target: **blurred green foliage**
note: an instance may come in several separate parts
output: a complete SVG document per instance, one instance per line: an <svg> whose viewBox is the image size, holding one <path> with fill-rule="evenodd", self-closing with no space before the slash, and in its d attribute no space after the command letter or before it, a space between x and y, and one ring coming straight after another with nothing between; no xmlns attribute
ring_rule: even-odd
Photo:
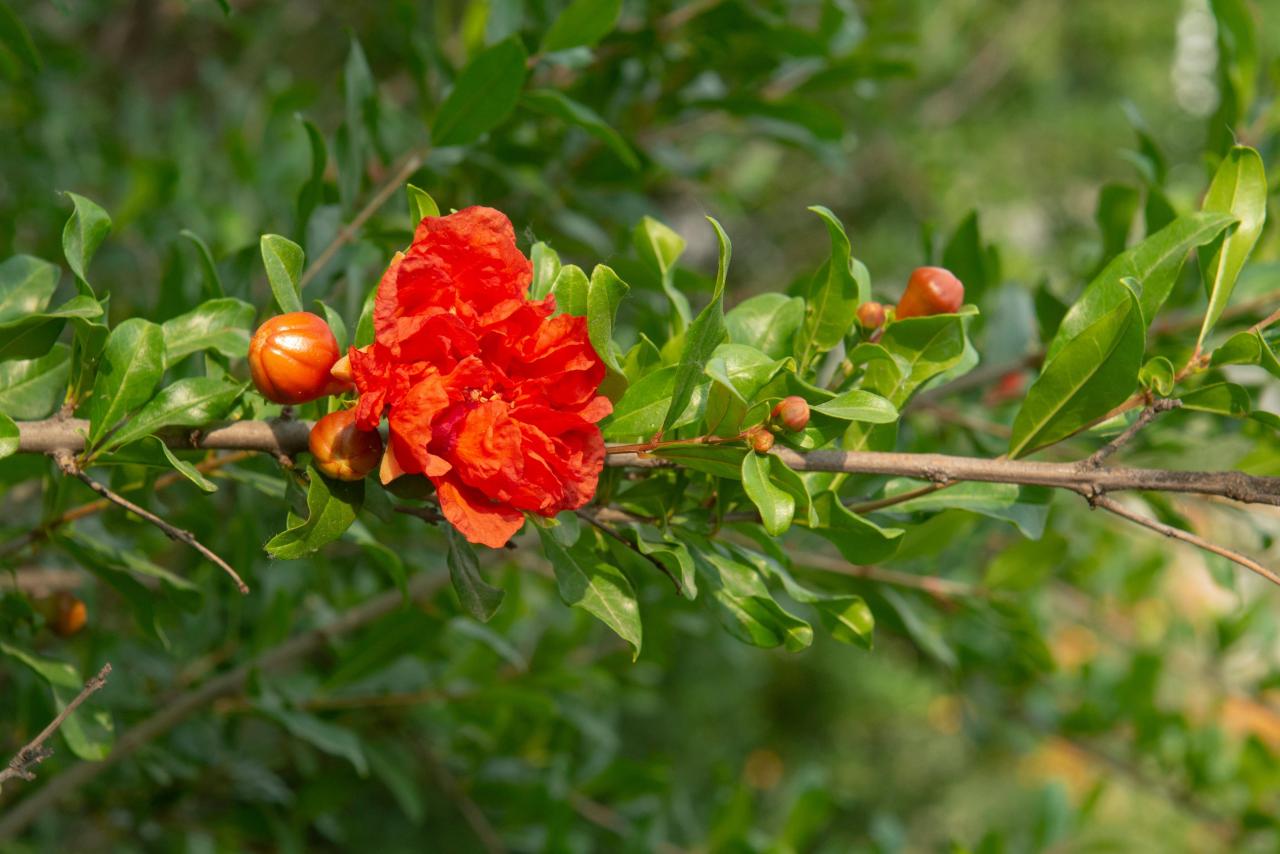
<svg viewBox="0 0 1280 854"><path fill-rule="evenodd" d="M567 4L542 0L418 3L4 2L0 18L0 254L59 258L69 190L101 203L114 223L92 266L112 318L173 319L220 285L258 308L271 304L258 235L288 235L314 259L412 156L407 178L447 209L483 202L509 214L525 247L544 240L568 262L607 262L632 283L652 279L618 323L623 344L668 318L662 291L634 245L633 225L652 215L690 240L676 283L699 307L710 293L717 247L701 216L713 212L735 241L728 302L790 287L827 257L829 234L804 207L823 203L841 218L880 298L895 300L911 267L937 260L961 273L984 314L975 331L988 364L1013 366L1048 340L1084 284L1115 253L1177 212L1192 210L1233 136L1259 150L1273 181L1280 172L1280 30L1259 1L1143 3L970 0L706 0L622 3L615 27L552 25ZM1275 850L1280 709L1272 591L1257 591L1221 563L1094 517L1074 495L1054 498L1045 536L1026 540L1004 521L954 510L888 516L912 523L885 577L849 579L877 615L876 648L865 652L822 635L799 655L745 647L651 573L635 573L646 629L641 659L589 616L561 606L547 567L523 550L497 556L484 570L507 594L492 623L472 621L447 588L333 643L290 669L252 673L246 691L221 698L39 817L18 850L575 850L842 851ZM414 576L447 573L442 532L393 513L304 561L269 561L260 546L284 526L287 495L273 460L255 459L218 471L212 496L187 483L155 491L156 468L117 466L113 486L142 482L148 505L210 542L254 584L252 598L235 598L216 570L114 507L4 557L12 573L74 569L91 627L69 640L51 635L31 598L8 590L0 601L0 639L89 674L105 659L116 671L94 703L121 734L189 689ZM1131 456L1135 463L1280 473L1280 444L1266 425L1182 412L1151 427ZM904 449L1003 454L1018 400L978 387L959 400L919 407L901 429ZM311 285L352 330L391 250L407 243L413 218L397 191ZM0 462L0 548L93 495L34 457ZM6 747L21 744L55 713L49 682L7 651L0 681ZM1161 519L1212 529L1248 552L1275 557L1273 517L1247 519L1230 506L1151 498ZM1280 250L1274 213L1234 298L1247 303L1275 291ZM484 104L448 104L468 64L483 53L493 65ZM1171 296L1168 321L1198 328L1199 279L1188 270ZM5 786L4 809L74 765L61 742L35 782ZM534 56L528 79L504 94L503 75ZM90 720L81 756L112 739ZM1276 409L1266 378L1245 376L1260 398ZM1267 313L1236 314L1219 338ZM793 552L822 556L802 537ZM1161 351L1185 360L1185 341Z"/></svg>

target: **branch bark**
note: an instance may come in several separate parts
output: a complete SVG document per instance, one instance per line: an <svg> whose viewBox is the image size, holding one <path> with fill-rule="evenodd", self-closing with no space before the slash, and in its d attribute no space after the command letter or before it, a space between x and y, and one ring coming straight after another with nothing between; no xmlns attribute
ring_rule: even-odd
<svg viewBox="0 0 1280 854"><path fill-rule="evenodd" d="M84 686L80 693L66 705L63 709L34 739L18 751L5 768L0 769L0 788L8 779L21 779L29 781L35 779L33 767L53 754L53 750L45 746L45 742L56 732L63 723L89 696L104 686L112 668L107 662L95 677L91 678Z"/></svg>
<svg viewBox="0 0 1280 854"><path fill-rule="evenodd" d="M1191 471L1121 467L1099 468L1074 462L1062 463L968 457L929 453L865 452L827 450L802 453L776 446L773 452L793 470L900 476L941 484L963 481L1002 483L1058 488L1097 495L1125 491L1156 491L1220 496L1244 503L1280 506L1280 478L1253 476L1237 471ZM200 431L167 433L164 438L170 446L179 449L201 448L291 455L305 451L310 428L308 421L241 421ZM83 449L87 421L76 419L52 420L19 422L19 452L31 453L76 452ZM606 465L624 467L662 467L674 465L672 461L636 453L618 453L607 456Z"/></svg>
<svg viewBox="0 0 1280 854"><path fill-rule="evenodd" d="M27 827L36 817L116 764L221 697L240 693L254 671L272 671L290 664L320 648L326 641L352 632L400 608L403 601L400 591L388 591L352 609L330 623L295 636L261 655L178 696L159 711L123 733L117 740L111 753L102 762L83 762L54 777L44 786L0 816L0 842L11 839ZM408 595L415 599L430 595L447 582L447 574L420 573L409 582Z"/></svg>

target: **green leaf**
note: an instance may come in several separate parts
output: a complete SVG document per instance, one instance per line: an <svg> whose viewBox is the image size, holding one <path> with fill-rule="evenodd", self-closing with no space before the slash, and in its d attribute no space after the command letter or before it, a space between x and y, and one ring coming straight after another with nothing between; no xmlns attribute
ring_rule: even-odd
<svg viewBox="0 0 1280 854"><path fill-rule="evenodd" d="M1215 366L1231 364L1247 364L1260 365L1274 376L1280 377L1280 362L1270 344L1259 330L1250 330L1237 333L1212 353L1211 364Z"/></svg>
<svg viewBox="0 0 1280 854"><path fill-rule="evenodd" d="M224 378L196 377L179 380L163 389L109 438L112 447L119 447L168 427L194 427L206 425L224 416L245 390L245 385L228 383Z"/></svg>
<svg viewBox="0 0 1280 854"><path fill-rule="evenodd" d="M192 464L177 457L160 438L153 437L147 441L152 443L160 449L171 466L180 474L202 491L206 493L212 493L217 491L217 486L202 473Z"/></svg>
<svg viewBox="0 0 1280 854"><path fill-rule="evenodd" d="M848 509L834 492L827 491L813 497L813 506L818 521L813 531L834 544L846 559L856 564L870 564L886 559L897 550L904 530L896 528L883 528Z"/></svg>
<svg viewBox="0 0 1280 854"><path fill-rule="evenodd" d="M848 356L855 363L865 355L867 366L863 386L882 396L898 409L904 406L914 392L926 383L957 365L964 356L966 340L963 315L950 314L904 319L888 325L878 345L860 345Z"/></svg>
<svg viewBox="0 0 1280 854"><path fill-rule="evenodd" d="M725 319L730 342L754 347L774 359L779 359L793 354L793 341L796 333L805 321L805 300L799 297L789 297L779 293L769 292L752 297L740 303L727 313Z"/></svg>
<svg viewBox="0 0 1280 854"><path fill-rule="evenodd" d="M672 536L665 535L653 526L645 524L634 524L625 529L634 536L637 547L642 554L656 558L681 581L681 594L687 599L692 600L697 597L696 566L688 547L682 542Z"/></svg>
<svg viewBox="0 0 1280 854"><path fill-rule="evenodd" d="M527 108L539 113L551 116L573 125L580 127L602 142L631 170L638 170L641 164L635 152L619 133L598 114L587 106L569 98L555 89L539 89L526 92L520 102Z"/></svg>
<svg viewBox="0 0 1280 854"><path fill-rule="evenodd" d="M18 255L0 262L0 323L42 312L47 307L58 284L60 272L57 266L41 259L25 255Z"/></svg>
<svg viewBox="0 0 1280 854"><path fill-rule="evenodd" d="M106 710L92 711L87 706L95 701L91 698L64 720L58 731L74 755L86 761L101 761L110 754L114 741L114 723ZM52 690L56 708L60 712L83 691L85 681L78 670L70 664L40 657L0 641L0 652L23 664L48 684Z"/></svg>
<svg viewBox="0 0 1280 854"><path fill-rule="evenodd" d="M1182 403L1182 409L1222 415L1237 418L1246 418L1252 413L1252 402L1248 391L1238 384L1223 382L1204 386L1178 396Z"/></svg>
<svg viewBox="0 0 1280 854"><path fill-rule="evenodd" d="M941 265L955 274L965 286L966 300L971 303L978 303L988 289L1000 283L999 259L994 248L983 244L981 234L978 211L970 212L955 229L943 250Z"/></svg>
<svg viewBox="0 0 1280 854"><path fill-rule="evenodd" d="M171 366L189 354L205 350L213 350L231 358L243 358L247 355L250 333L256 313L252 305L237 299L224 297L207 301L188 312L162 323L166 365Z"/></svg>
<svg viewBox="0 0 1280 854"><path fill-rule="evenodd" d="M20 432L16 424L10 416L0 410L0 460L17 452L20 442Z"/></svg>
<svg viewBox="0 0 1280 854"><path fill-rule="evenodd" d="M324 137L315 124L299 115L298 119L302 124L309 144L311 167L309 178L299 192L297 203L297 232L299 239L305 240L311 218L316 208L325 200L325 177L328 166L328 151Z"/></svg>
<svg viewBox="0 0 1280 854"><path fill-rule="evenodd" d="M660 428L664 433L675 425L693 398L695 390L701 382L707 361L726 336L723 307L723 300L728 267L730 262L732 247L728 237L715 219L708 217L719 241L719 254L716 280L711 301L699 314L686 330L683 349L674 379L671 402Z"/></svg>
<svg viewBox="0 0 1280 854"><path fill-rule="evenodd" d="M762 526L771 536L781 536L790 526L795 513L795 501L792 495L775 484L771 476L772 464L782 462L772 455L752 452L744 455L741 465L741 479L745 492L760 512Z"/></svg>
<svg viewBox="0 0 1280 854"><path fill-rule="evenodd" d="M107 340L94 382L88 413L90 422L88 444L91 449L127 414L149 400L164 371L164 341L161 326L139 318L129 318L112 330Z"/></svg>
<svg viewBox="0 0 1280 854"><path fill-rule="evenodd" d="M638 604L634 590L629 580L610 560L603 557L590 545L592 538L583 536L571 547L562 546L546 528L538 527L544 551L553 568L562 600L568 605L581 608L601 620L633 648L633 659L638 658L642 641L642 628Z"/></svg>
<svg viewBox="0 0 1280 854"><path fill-rule="evenodd" d="M1172 391L1175 384L1175 370L1168 358L1158 356L1150 359L1144 364L1139 374L1139 382L1142 387L1150 390L1159 396L1168 396Z"/></svg>
<svg viewBox="0 0 1280 854"><path fill-rule="evenodd" d="M68 320L88 320L102 316L103 307L93 296L81 295L69 300L54 311L39 313L0 322L0 361L12 359L34 359L45 355L52 349Z"/></svg>
<svg viewBox="0 0 1280 854"><path fill-rule="evenodd" d="M1203 211L1230 214L1239 223L1199 251L1199 261L1208 296L1208 305L1196 347L1201 345L1227 305L1239 274L1260 236L1265 222L1268 190L1263 162L1256 150L1243 146L1235 146L1222 161L1204 199Z"/></svg>
<svg viewBox="0 0 1280 854"><path fill-rule="evenodd" d="M874 393L859 389L854 389L839 395L832 399L813 406L814 411L842 420L872 423L892 423L898 419L898 411L888 400Z"/></svg>
<svg viewBox="0 0 1280 854"><path fill-rule="evenodd" d="M957 509L979 514L1011 523L1028 539L1038 539L1043 535L1053 493L1047 488L993 483L961 482L894 505L885 512L896 514L906 514L920 512L932 513L950 509ZM885 490L886 498L918 488L918 483L904 479L887 484Z"/></svg>
<svg viewBox="0 0 1280 854"><path fill-rule="evenodd" d="M721 477L736 480L741 479L741 462L744 454L756 452L739 447L724 445L699 445L677 445L656 449L653 455L679 463L684 467Z"/></svg>
<svg viewBox="0 0 1280 854"><path fill-rule="evenodd" d="M0 43L10 50L31 72L39 72L42 66L41 57L28 32L18 17L6 3L0 1Z"/></svg>
<svg viewBox="0 0 1280 854"><path fill-rule="evenodd" d="M1013 424L1009 457L1020 457L1067 437L1100 418L1125 400L1136 387L1145 347L1145 327L1137 297L1126 284L1118 284L1126 298L1068 342L1044 367L1041 374L1029 389Z"/></svg>
<svg viewBox="0 0 1280 854"><path fill-rule="evenodd" d="M558 253L544 242L538 241L531 248L530 257L533 268L533 276L528 297L532 300L538 300L543 298L551 292L551 288L561 269L561 263Z"/></svg>
<svg viewBox="0 0 1280 854"><path fill-rule="evenodd" d="M411 183L406 185L406 190L411 218L414 228L426 217L436 217L440 216L439 207L429 193Z"/></svg>
<svg viewBox="0 0 1280 854"><path fill-rule="evenodd" d="M830 257L823 267L811 281L807 297L807 317L801 336L801 345L797 347L802 372L815 356L832 348L843 339L853 325L858 306L870 298L870 283L864 267L853 259L849 240L841 221L828 209L820 205L808 208L822 218L828 229L831 245Z"/></svg>
<svg viewBox="0 0 1280 854"><path fill-rule="evenodd" d="M64 192L73 204L73 212L64 227L62 241L64 253L70 267L80 281L87 281L86 272L91 259L111 229L111 219L101 207L91 200L72 192Z"/></svg>
<svg viewBox="0 0 1280 854"><path fill-rule="evenodd" d="M738 559L722 554L709 541L696 541L692 552L704 590L709 592L709 602L717 614L722 624L731 635L747 643L764 648L783 646L790 651L798 651L811 645L813 637L812 627L805 621L789 613L778 604L755 568Z"/></svg>
<svg viewBox="0 0 1280 854"><path fill-rule="evenodd" d="M764 575L775 579L781 583L788 596L796 602L810 605L817 611L824 626L835 640L869 649L875 621L872 612L861 596L816 590L799 582L781 561L761 553L730 545L729 549L736 555L753 566Z"/></svg>
<svg viewBox="0 0 1280 854"><path fill-rule="evenodd" d="M64 398L70 370L69 348L57 343L45 356L32 360L0 362L0 411L15 419L30 420L47 417L58 407Z"/></svg>
<svg viewBox="0 0 1280 854"><path fill-rule="evenodd" d="M1211 241L1235 220L1227 214L1205 212L1190 214L1179 218L1172 223L1116 257L1095 277L1063 318L1047 351L1046 360L1051 360L1073 339L1103 316L1127 300L1121 286L1125 279L1134 279L1141 284L1141 317L1149 324L1164 303L1177 279L1190 250Z"/></svg>
<svg viewBox="0 0 1280 854"><path fill-rule="evenodd" d="M518 37L513 36L488 48L473 58L459 75L450 93L438 111L432 131L432 142L439 147L471 144L501 123L515 107L527 74L527 54Z"/></svg>
<svg viewBox="0 0 1280 854"><path fill-rule="evenodd" d="M543 53L552 53L580 46L592 47L615 27L621 11L621 0L573 0L556 18L544 36L539 51Z"/></svg>
<svg viewBox="0 0 1280 854"><path fill-rule="evenodd" d="M267 234L260 238L260 248L271 289L277 304L283 313L302 311L303 307L301 300L299 283L305 259L305 253L299 245L281 235Z"/></svg>
<svg viewBox="0 0 1280 854"><path fill-rule="evenodd" d="M1137 188L1117 183L1108 183L1101 188L1095 215L1102 237L1101 259L1107 260L1124 251L1129 233L1141 199L1141 194Z"/></svg>
<svg viewBox="0 0 1280 854"><path fill-rule="evenodd" d="M295 559L305 557L340 537L354 521L363 502L365 481L335 481L325 477L311 466L308 470L310 480L307 495L308 518L278 534L266 543L265 549L272 557L280 559Z"/></svg>
<svg viewBox="0 0 1280 854"><path fill-rule="evenodd" d="M258 700L254 705L267 716L280 724L293 736L328 754L349 761L360 777L368 776L368 764L359 737L352 731L304 712L284 708L273 694Z"/></svg>
<svg viewBox="0 0 1280 854"><path fill-rule="evenodd" d="M586 303L589 339L597 353L609 369L620 374L622 369L619 363L613 338L614 323L619 305L630 289L609 266L597 265L593 270L588 286Z"/></svg>
<svg viewBox="0 0 1280 854"><path fill-rule="evenodd" d="M478 561L474 548L452 525L445 525L448 548L447 560L453 587L464 609L475 619L486 622L494 615L501 604L505 595L504 591L487 583L480 572Z"/></svg>
<svg viewBox="0 0 1280 854"><path fill-rule="evenodd" d="M197 234L184 228L178 234L190 241L196 249L201 265L203 276L202 293L206 299L214 299L223 297L225 292L212 253L205 241Z"/></svg>
<svg viewBox="0 0 1280 854"><path fill-rule="evenodd" d="M573 316L586 316L588 312L588 293L590 286L590 281L583 270L575 264L569 264L560 268L551 285L549 293L555 296L557 310Z"/></svg>
<svg viewBox="0 0 1280 854"><path fill-rule="evenodd" d="M674 275L676 264L686 248L686 241L672 229L652 217L645 216L633 232L633 244L642 260L659 273L661 286L675 310L673 330L677 335L685 331L691 321L692 315L688 299L674 284Z"/></svg>

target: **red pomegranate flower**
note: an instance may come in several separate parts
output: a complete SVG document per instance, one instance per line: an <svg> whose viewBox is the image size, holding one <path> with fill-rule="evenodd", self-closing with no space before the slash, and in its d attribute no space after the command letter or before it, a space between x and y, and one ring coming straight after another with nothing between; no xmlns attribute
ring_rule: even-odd
<svg viewBox="0 0 1280 854"><path fill-rule="evenodd" d="M604 458L604 443L596 423L612 411L608 399L596 393L606 369L590 343L584 318L554 314L554 297L535 302L526 297L533 266L516 246L511 222L500 212L483 207L472 207L444 217L424 218L407 252L396 254L379 285L374 308L375 344L350 353L352 377L360 394L355 416L361 429L375 429L386 413L390 439L380 472L384 483L404 473L422 473L434 482L443 515L471 542L500 548L522 527L525 511L547 516L582 506L593 497Z"/></svg>

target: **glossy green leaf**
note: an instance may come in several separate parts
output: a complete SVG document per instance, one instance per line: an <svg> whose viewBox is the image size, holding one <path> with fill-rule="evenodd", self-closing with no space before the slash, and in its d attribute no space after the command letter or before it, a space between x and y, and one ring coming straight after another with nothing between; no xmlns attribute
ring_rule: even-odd
<svg viewBox="0 0 1280 854"><path fill-rule="evenodd" d="M587 290L586 309L589 339L597 353L608 368L617 373L621 373L613 337L614 324L619 305L630 289L610 267L598 265L593 269Z"/></svg>
<svg viewBox="0 0 1280 854"><path fill-rule="evenodd" d="M739 559L723 554L706 541L696 543L692 551L705 595L700 598L707 599L729 634L747 643L764 648L784 647L789 651L798 651L811 645L813 637L812 627L805 621L791 614L778 604L755 568Z"/></svg>
<svg viewBox="0 0 1280 854"><path fill-rule="evenodd" d="M1207 385L1179 395L1183 409L1204 412L1238 418L1248 417L1252 411L1252 402L1248 391L1238 384L1226 382Z"/></svg>
<svg viewBox="0 0 1280 854"><path fill-rule="evenodd" d="M1028 539L1039 539L1044 532L1053 493L1049 488L978 482L961 482L896 504L884 511L891 514L930 513L951 509L957 509L979 514L1011 523ZM885 493L886 497L920 488L919 482L903 479L886 485Z"/></svg>
<svg viewBox="0 0 1280 854"><path fill-rule="evenodd" d="M0 411L0 460L17 452L20 442L20 431L13 419L6 412Z"/></svg>
<svg viewBox="0 0 1280 854"><path fill-rule="evenodd" d="M0 361L12 359L35 359L49 353L69 320L85 321L100 317L103 313L103 305L91 296L81 295L72 298L54 310L37 313L0 322Z"/></svg>
<svg viewBox="0 0 1280 854"><path fill-rule="evenodd" d="M231 358L244 358L247 354L251 331L256 312L250 304L237 299L224 297L207 301L188 312L162 323L166 365L173 365L189 354L210 349Z"/></svg>
<svg viewBox="0 0 1280 854"><path fill-rule="evenodd" d="M1280 377L1280 362L1271 345L1259 330L1251 330L1235 334L1216 350L1212 354L1211 363L1215 366L1231 364L1247 364L1260 365L1274 376Z"/></svg>
<svg viewBox="0 0 1280 854"><path fill-rule="evenodd" d="M592 47L615 27L621 11L621 0L572 0L556 18L544 36L539 49L541 53L551 53L581 46Z"/></svg>
<svg viewBox="0 0 1280 854"><path fill-rule="evenodd" d="M793 339L805 320L805 301L799 297L788 297L779 293L763 293L745 300L726 313L725 320L730 342L756 348L772 358L779 359L793 354Z"/></svg>
<svg viewBox="0 0 1280 854"><path fill-rule="evenodd" d="M874 624L874 618L863 597L852 594L833 593L816 589L797 580L781 560L731 544L729 549L742 560L754 566L763 574L780 582L788 596L796 602L812 606L817 611L824 626L834 639L844 643L870 648Z"/></svg>
<svg viewBox="0 0 1280 854"><path fill-rule="evenodd" d="M1028 391L1014 422L1009 453L1011 457L1022 456L1067 437L1100 418L1125 400L1136 387L1145 347L1145 328L1137 297L1126 285L1120 284L1125 299L1068 342L1044 367L1040 375Z"/></svg>
<svg viewBox="0 0 1280 854"><path fill-rule="evenodd" d="M1203 211L1229 214L1238 221L1235 227L1222 234L1199 251L1200 266L1208 297L1208 305L1197 343L1202 344L1226 307L1241 269L1259 239L1265 222L1268 190L1262 158L1254 149L1242 146L1232 148L1220 165L1204 199Z"/></svg>
<svg viewBox="0 0 1280 854"><path fill-rule="evenodd" d="M641 553L658 560L681 581L681 593L686 598L692 600L698 596L696 565L688 546L672 535L665 535L652 525L642 524L634 524L627 528Z"/></svg>
<svg viewBox="0 0 1280 854"><path fill-rule="evenodd" d="M815 411L841 420L873 423L892 423L898 419L898 411L888 400L874 393L859 389L854 389L835 396L837 397L811 407Z"/></svg>
<svg viewBox="0 0 1280 854"><path fill-rule="evenodd" d="M1150 390L1160 396L1168 396L1172 391L1175 384L1175 370L1168 358L1158 356L1150 359L1144 364L1139 374L1139 382L1142 387Z"/></svg>
<svg viewBox="0 0 1280 854"><path fill-rule="evenodd" d="M789 528L795 515L795 501L792 495L774 483L771 474L772 463L778 459L772 455L752 452L744 455L741 465L741 478L744 490L759 511L764 529L773 536L779 536Z"/></svg>
<svg viewBox="0 0 1280 854"><path fill-rule="evenodd" d="M183 229L178 234L190 241L195 248L201 263L202 279L202 293L206 299L216 299L224 296L225 292L211 251L206 243L200 236L189 230Z"/></svg>
<svg viewBox="0 0 1280 854"><path fill-rule="evenodd" d="M813 505L818 522L813 531L833 544L848 561L858 564L870 564L886 559L897 550L904 531L897 528L884 528L849 510L835 493L828 491L813 496Z"/></svg>
<svg viewBox="0 0 1280 854"><path fill-rule="evenodd" d="M96 203L73 192L65 192L73 205L73 212L63 228L62 242L64 253L69 265L79 280L86 281L86 272L90 261L109 232L112 224L109 215Z"/></svg>
<svg viewBox="0 0 1280 854"><path fill-rule="evenodd" d="M878 345L861 345L849 354L851 361L866 357L865 388L880 395L900 409L921 386L956 366L964 356L966 339L962 315L938 315L900 320L888 325Z"/></svg>
<svg viewBox="0 0 1280 854"><path fill-rule="evenodd" d="M440 213L438 205L429 193L410 183L406 185L406 189L411 219L415 228L425 217L438 217Z"/></svg>
<svg viewBox="0 0 1280 854"><path fill-rule="evenodd" d="M41 259L25 255L17 255L0 262L0 322L6 322L43 311L48 305L58 284L60 272L57 266Z"/></svg>
<svg viewBox="0 0 1280 854"><path fill-rule="evenodd" d="M578 265L571 264L560 267L548 293L555 295L557 311L575 316L586 316L588 311L588 292L591 284L585 272Z"/></svg>
<svg viewBox="0 0 1280 854"><path fill-rule="evenodd" d="M24 420L44 418L54 412L64 400L70 370L68 346L57 344L47 354L37 359L0 362L0 411L15 419Z"/></svg>
<svg viewBox="0 0 1280 854"><path fill-rule="evenodd" d="M301 300L299 283L305 259L305 253L299 245L281 235L267 234L260 238L260 249L271 289L278 307L284 313L303 311L303 306Z"/></svg>
<svg viewBox="0 0 1280 854"><path fill-rule="evenodd" d="M1228 214L1205 212L1183 216L1112 260L1093 280L1063 318L1047 351L1046 360L1051 360L1073 339L1103 316L1126 301L1125 292L1120 286L1127 279L1135 279L1141 286L1141 317L1149 324L1166 300L1183 266L1190 250L1210 242L1235 220Z"/></svg>
<svg viewBox="0 0 1280 854"><path fill-rule="evenodd" d="M514 110L527 74L526 64L527 54L519 38L513 36L488 48L473 58L462 71L438 112L432 130L432 141L437 146L469 145L498 125Z"/></svg>
<svg viewBox="0 0 1280 854"><path fill-rule="evenodd" d="M7 48L33 73L41 71L42 63L40 55L26 28L7 3L0 1L0 44Z"/></svg>
<svg viewBox="0 0 1280 854"><path fill-rule="evenodd" d="M538 241L531 247L530 258L533 268L533 278L530 286L529 297L534 300L542 299L551 292L552 287L562 268L560 257L546 242Z"/></svg>
<svg viewBox="0 0 1280 854"><path fill-rule="evenodd" d="M544 551L553 568L561 598L568 605L581 608L601 620L620 637L633 647L633 659L638 657L642 642L642 628L637 598L630 582L621 571L592 547L592 538L584 536L574 545L569 547L562 546L546 528L538 527Z"/></svg>
<svg viewBox="0 0 1280 854"><path fill-rule="evenodd" d="M202 491L206 493L212 493L217 491L217 486L192 464L176 456L161 439L153 437L147 441L160 450L173 469Z"/></svg>
<svg viewBox="0 0 1280 854"><path fill-rule="evenodd" d="M101 761L110 754L114 741L114 725L110 714L104 710L94 710L95 698L90 698L64 720L58 731L75 757L89 761ZM75 667L66 663L42 657L0 641L0 652L24 665L46 682L51 688L56 708L60 712L82 692L86 680Z"/></svg>
<svg viewBox="0 0 1280 854"><path fill-rule="evenodd" d="M88 410L90 423L88 446L94 446L124 417L150 399L164 371L164 340L161 326L139 318L130 318L112 330L107 340L94 382Z"/></svg>
<svg viewBox="0 0 1280 854"><path fill-rule="evenodd" d="M601 425L606 437L615 440L640 438L648 439L659 431L668 412L672 398L677 366L668 366L645 376L629 386L623 396L614 406L612 415ZM695 420L706 399L706 384L696 387L685 409L672 423L671 428L677 428Z"/></svg>
<svg viewBox="0 0 1280 854"><path fill-rule="evenodd" d="M645 216L633 231L633 244L641 258L658 272L662 289L672 304L675 314L673 321L673 331L677 334L685 331L692 319L692 312L687 298L674 284L675 267L687 244L682 237L666 225L651 217Z"/></svg>
<svg viewBox="0 0 1280 854"><path fill-rule="evenodd" d="M465 610L476 619L486 623L496 613L505 595L504 591L487 583L480 572L478 560L473 546L451 525L446 525L445 529L449 552L447 558L453 588Z"/></svg>
<svg viewBox="0 0 1280 854"><path fill-rule="evenodd" d="M112 447L119 447L169 427L192 427L208 425L223 417L245 390L245 385L229 383L225 379L208 377L183 378L165 387L112 435L109 442Z"/></svg>
<svg viewBox="0 0 1280 854"><path fill-rule="evenodd" d="M539 89L526 92L522 97L521 102L523 106L536 112L554 117L581 128L605 144L625 166L632 170L638 170L641 164L635 152L622 136L597 113L585 105L568 97L557 90L551 89Z"/></svg>
<svg viewBox="0 0 1280 854"><path fill-rule="evenodd" d="M299 522L273 537L265 544L265 549L272 557L280 559L296 559L304 557L339 538L354 521L363 503L365 485L363 481L340 481L327 479L312 467L308 469L309 483L307 494L307 519Z"/></svg>
<svg viewBox="0 0 1280 854"><path fill-rule="evenodd" d="M858 306L870 298L870 284L864 267L852 257L850 242L841 221L828 209L820 205L808 208L822 218L828 230L831 244L831 253L827 262L811 282L807 297L807 317L797 349L802 370L819 354L828 350L840 342L853 326Z"/></svg>
<svg viewBox="0 0 1280 854"><path fill-rule="evenodd" d="M710 303L700 312L685 332L684 345L674 378L670 405L661 424L661 433L671 429L682 416L701 382L707 361L726 336L723 307L724 292L732 248L731 242L717 221L708 216L719 242L719 254L715 286Z"/></svg>

